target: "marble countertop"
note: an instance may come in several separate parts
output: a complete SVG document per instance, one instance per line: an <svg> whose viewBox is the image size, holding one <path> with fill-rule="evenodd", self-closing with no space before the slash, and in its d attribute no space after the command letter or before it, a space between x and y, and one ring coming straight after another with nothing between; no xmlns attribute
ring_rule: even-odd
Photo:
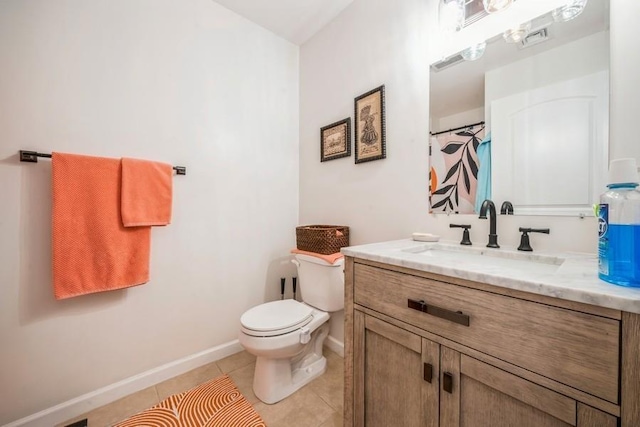
<svg viewBox="0 0 640 427"><path fill-rule="evenodd" d="M542 295L640 314L640 289L615 285L598 279L598 261L596 255L575 253L557 253L538 251L530 253L518 251L513 248L490 249L485 247L469 246L462 246L455 242L428 243L406 239L400 240L341 248L343 255L444 275Z"/></svg>

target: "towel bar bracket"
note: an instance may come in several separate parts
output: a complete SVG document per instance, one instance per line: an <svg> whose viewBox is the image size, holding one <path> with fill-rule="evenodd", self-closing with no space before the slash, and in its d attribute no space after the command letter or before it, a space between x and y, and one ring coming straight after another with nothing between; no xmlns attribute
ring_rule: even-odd
<svg viewBox="0 0 640 427"><path fill-rule="evenodd" d="M40 153L33 151L29 151L21 150L19 151L20 155L20 161L23 162L28 162L37 163L38 161L38 157L46 157L50 158L52 156L49 154L44 153Z"/></svg>
<svg viewBox="0 0 640 427"><path fill-rule="evenodd" d="M40 153L35 151L19 150L20 161L25 162L38 163L38 157L49 158L53 155L46 153ZM186 167L182 166L173 166L173 170L175 170L177 175L186 175Z"/></svg>

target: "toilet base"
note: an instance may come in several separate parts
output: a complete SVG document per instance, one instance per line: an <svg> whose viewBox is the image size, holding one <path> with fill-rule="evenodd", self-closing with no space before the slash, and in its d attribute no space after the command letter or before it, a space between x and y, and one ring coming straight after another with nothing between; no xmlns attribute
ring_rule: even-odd
<svg viewBox="0 0 640 427"><path fill-rule="evenodd" d="M326 322L313 333L312 340L302 353L292 358L276 359L271 359L258 356L256 360L253 389L256 396L264 403L273 404L287 397L322 374L326 371L326 359L322 353L322 345L329 331L329 326Z"/></svg>

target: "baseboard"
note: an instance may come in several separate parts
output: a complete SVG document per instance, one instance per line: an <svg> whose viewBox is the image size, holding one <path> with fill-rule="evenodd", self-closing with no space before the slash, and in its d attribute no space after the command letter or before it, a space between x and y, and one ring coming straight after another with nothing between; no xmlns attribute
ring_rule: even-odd
<svg viewBox="0 0 640 427"><path fill-rule="evenodd" d="M325 344L328 348L336 353L342 357L344 357L344 343L329 335L325 341Z"/></svg>
<svg viewBox="0 0 640 427"><path fill-rule="evenodd" d="M66 421L131 394L186 372L236 353L243 349L238 340L232 341L188 356L99 389L62 403L5 425L4 427L50 427Z"/></svg>

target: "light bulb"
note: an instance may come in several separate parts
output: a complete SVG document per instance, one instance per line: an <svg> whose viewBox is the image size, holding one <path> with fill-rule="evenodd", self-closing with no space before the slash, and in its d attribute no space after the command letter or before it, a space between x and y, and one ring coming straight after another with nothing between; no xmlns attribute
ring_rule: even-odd
<svg viewBox="0 0 640 427"><path fill-rule="evenodd" d="M493 13L498 12L507 8L512 4L513 0L483 0L483 5L486 12L490 14Z"/></svg>
<svg viewBox="0 0 640 427"><path fill-rule="evenodd" d="M471 46L462 51L461 55L465 60L469 61L473 61L479 59L484 53L486 46L486 42L482 42Z"/></svg>
<svg viewBox="0 0 640 427"><path fill-rule="evenodd" d="M582 13L587 3L587 0L571 0L561 7L556 9L552 12L553 19L557 22L564 22L569 21L575 18Z"/></svg>
<svg viewBox="0 0 640 427"><path fill-rule="evenodd" d="M439 17L440 26L443 31L450 33L461 30L463 28L465 19L465 11L464 0L441 0L440 4Z"/></svg>
<svg viewBox="0 0 640 427"><path fill-rule="evenodd" d="M522 41L528 34L530 30L531 26L530 22L528 22L507 30L503 34L504 40L508 43L518 43Z"/></svg>

